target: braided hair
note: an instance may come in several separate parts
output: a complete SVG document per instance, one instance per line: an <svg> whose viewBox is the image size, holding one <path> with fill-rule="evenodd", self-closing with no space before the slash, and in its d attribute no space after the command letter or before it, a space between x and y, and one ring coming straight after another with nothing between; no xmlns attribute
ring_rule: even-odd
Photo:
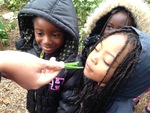
<svg viewBox="0 0 150 113"><path fill-rule="evenodd" d="M103 36L95 46L104 39L108 37L109 36L116 34L120 34L126 36L127 38L125 45L123 47L117 55L108 69L104 77L101 82L97 83L98 85L95 86L95 82L90 81L92 80L87 80L87 77L84 83L84 87L81 92L80 97L80 103L82 103L82 107L80 108L78 112L83 113L106 113L106 112L111 106L116 98L120 92L121 87L124 85L132 74L134 70L135 66L141 51L141 45L137 34L132 30L128 28L121 28L123 29L119 29L107 35ZM113 75L106 85L103 88L100 86L104 79L107 75L112 67L112 66L117 59L122 53L125 48L126 48L129 43L131 45L131 49L130 50L127 54L124 59L119 65L116 69ZM93 50L95 48L94 46ZM84 96L83 94L84 91Z"/></svg>

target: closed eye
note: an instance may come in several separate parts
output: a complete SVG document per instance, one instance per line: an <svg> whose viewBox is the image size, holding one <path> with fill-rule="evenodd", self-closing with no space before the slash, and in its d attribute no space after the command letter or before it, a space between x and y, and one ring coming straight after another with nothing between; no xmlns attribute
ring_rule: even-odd
<svg viewBox="0 0 150 113"><path fill-rule="evenodd" d="M94 51L95 50L97 52L99 52L99 50L95 47Z"/></svg>
<svg viewBox="0 0 150 113"><path fill-rule="evenodd" d="M112 65L109 63L103 58L104 63L108 66Z"/></svg>
<svg viewBox="0 0 150 113"><path fill-rule="evenodd" d="M100 52L102 48L102 41L101 43L97 45L94 49L96 52Z"/></svg>

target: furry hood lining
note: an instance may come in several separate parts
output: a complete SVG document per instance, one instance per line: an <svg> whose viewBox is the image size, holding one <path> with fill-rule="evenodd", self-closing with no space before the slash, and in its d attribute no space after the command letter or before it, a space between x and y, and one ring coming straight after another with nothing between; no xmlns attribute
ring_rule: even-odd
<svg viewBox="0 0 150 113"><path fill-rule="evenodd" d="M150 33L150 27L147 25L150 25L150 9L147 4L143 2L140 0L113 0L113 3L112 0L106 0L99 4L99 5L91 14L88 18L86 23L85 26L84 30L88 37L89 35L92 31L96 25L96 22L102 17L112 10L114 8L120 6L122 6L129 10L132 14L134 18L136 23L137 23L137 28L142 31L146 33Z"/></svg>

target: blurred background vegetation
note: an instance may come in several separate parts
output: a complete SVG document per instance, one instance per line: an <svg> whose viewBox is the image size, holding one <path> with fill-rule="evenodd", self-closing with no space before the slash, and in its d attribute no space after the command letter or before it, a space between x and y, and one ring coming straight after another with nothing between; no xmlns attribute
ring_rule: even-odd
<svg viewBox="0 0 150 113"><path fill-rule="evenodd" d="M103 1L104 0L73 0L74 4L77 14L79 22L78 25L79 23L80 37L80 43L85 36L84 30L83 30L85 22L86 22L87 16L89 16L89 15L93 9L97 7L99 3ZM30 0L0 0L0 6L2 6L8 9L16 14L18 13L18 12L22 7L26 5L26 3ZM2 19L2 17L0 17L0 37L2 40L2 42L4 45L7 40L7 32L12 29L16 29L14 27L14 25L15 27L13 18L9 20L9 25L5 23ZM149 5L150 7L150 3L149 2L145 2Z"/></svg>
<svg viewBox="0 0 150 113"><path fill-rule="evenodd" d="M80 43L81 41L84 36L83 28L84 24L86 21L87 16L89 15L92 10L93 9L103 0L73 0L74 4L77 14L79 22L80 35L81 39L80 37ZM11 12L12 10L15 14L19 13L17 12L22 9L22 7L26 5L26 3L30 0L0 0L0 5L10 10ZM0 37L2 40L2 41L4 45L7 40L7 32L12 28L10 27L14 25L13 20L14 19L11 19L9 24L10 24L8 28L8 24L5 23L1 18L0 16Z"/></svg>

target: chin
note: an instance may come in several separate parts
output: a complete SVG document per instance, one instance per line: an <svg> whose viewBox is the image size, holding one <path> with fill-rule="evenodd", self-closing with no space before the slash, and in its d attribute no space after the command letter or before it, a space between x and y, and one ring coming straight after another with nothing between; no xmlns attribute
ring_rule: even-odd
<svg viewBox="0 0 150 113"><path fill-rule="evenodd" d="M44 51L44 53L49 54L51 54L55 52L53 51Z"/></svg>
<svg viewBox="0 0 150 113"><path fill-rule="evenodd" d="M84 73L84 77L85 75L88 79L90 77L86 76L89 74L87 72L85 68L84 71L83 70Z"/></svg>
<svg viewBox="0 0 150 113"><path fill-rule="evenodd" d="M86 77L87 73L86 69L83 70L83 71L83 72Z"/></svg>
<svg viewBox="0 0 150 113"><path fill-rule="evenodd" d="M84 76L87 77L87 78L92 80L90 75L89 72L84 69Z"/></svg>
<svg viewBox="0 0 150 113"><path fill-rule="evenodd" d="M99 82L98 79L94 79L92 75L90 75L90 73L85 70L84 71L84 76L91 80L96 81L94 82Z"/></svg>

